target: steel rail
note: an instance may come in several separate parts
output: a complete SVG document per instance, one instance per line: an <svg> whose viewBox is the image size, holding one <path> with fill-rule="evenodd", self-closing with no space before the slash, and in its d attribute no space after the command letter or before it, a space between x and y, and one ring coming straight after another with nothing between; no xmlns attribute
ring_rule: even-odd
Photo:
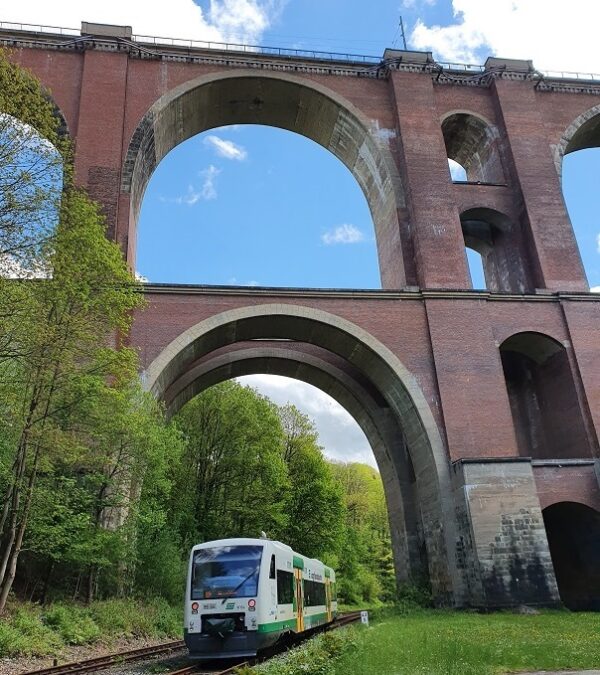
<svg viewBox="0 0 600 675"><path fill-rule="evenodd" d="M49 667L24 673L23 675L60 675L74 673L80 673L97 671L111 666L120 663L138 660L148 657L173 651L185 648L185 644L183 640L178 640L149 647L139 648L87 659Z"/></svg>

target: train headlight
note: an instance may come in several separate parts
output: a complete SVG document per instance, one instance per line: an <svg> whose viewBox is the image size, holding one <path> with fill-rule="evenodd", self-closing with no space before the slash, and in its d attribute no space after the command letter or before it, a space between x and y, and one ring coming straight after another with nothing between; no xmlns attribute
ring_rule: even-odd
<svg viewBox="0 0 600 675"><path fill-rule="evenodd" d="M249 611L254 611L256 606L256 600L252 599L251 598L248 602L248 607Z"/></svg>

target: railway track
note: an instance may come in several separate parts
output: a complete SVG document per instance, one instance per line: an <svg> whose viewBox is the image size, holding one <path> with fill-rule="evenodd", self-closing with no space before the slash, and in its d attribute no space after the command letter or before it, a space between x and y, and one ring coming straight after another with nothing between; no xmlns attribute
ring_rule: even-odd
<svg viewBox="0 0 600 675"><path fill-rule="evenodd" d="M104 656L54 666L25 673L22 675L63 675L96 672L124 663L142 660L149 657L165 654L185 648L185 643L180 640L149 647L130 650ZM235 669L244 664L251 665L257 663L257 658L250 661L239 662L232 666L223 670L214 669L210 670L204 665L196 664L165 673L165 675L184 675L188 674L201 675L233 675ZM360 619L360 612L352 612L339 617L331 625L328 630L335 629L356 621Z"/></svg>
<svg viewBox="0 0 600 675"><path fill-rule="evenodd" d="M22 675L62 675L91 672L95 672L112 666L116 664L140 660L152 656L165 654L186 648L184 640L179 640L150 647L147 647L124 651L117 653L49 667L25 673Z"/></svg>
<svg viewBox="0 0 600 675"><path fill-rule="evenodd" d="M253 659L248 661L240 662L224 670L207 670L206 667L198 664L187 666L177 670L163 674L166 675L234 675L236 669L243 665L252 666L262 659ZM361 613L358 611L349 613L339 617L331 624L327 630L331 630L342 627L349 624L360 620Z"/></svg>

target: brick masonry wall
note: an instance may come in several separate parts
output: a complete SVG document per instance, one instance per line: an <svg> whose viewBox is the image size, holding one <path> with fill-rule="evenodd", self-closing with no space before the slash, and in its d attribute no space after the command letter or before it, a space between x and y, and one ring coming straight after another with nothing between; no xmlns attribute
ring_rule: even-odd
<svg viewBox="0 0 600 675"><path fill-rule="evenodd" d="M556 596L539 509L561 500L577 500L599 509L598 473L592 465L538 466L508 460L519 455L498 348L513 333L531 331L547 334L565 346L576 395L568 404L579 409L592 457L599 457L600 411L600 303L567 297L486 298L482 295L409 293L399 296L312 294L189 292L184 289L158 290L146 290L147 309L137 312L129 340L138 349L144 369L186 329L211 316L233 308L273 302L319 308L355 323L397 355L423 393L443 441L449 463L454 461L452 495L443 495L456 504L456 548L449 552L440 527L429 521L429 540L439 542L439 550L429 552L438 562L448 554L460 570L453 582L454 602L483 605L554 601ZM404 270L405 283L427 289L465 289L469 284L459 215L467 209L488 208L502 212L523 235L522 255L534 285L557 291L583 291L587 288L556 172L556 149L572 121L600 102L599 93L535 91L533 81L499 79L484 87L436 82L429 72L392 71L387 80L304 71L293 75L349 101L386 143L401 180L406 204L399 209L399 231L385 233L404 260L395 262L389 251L381 257L387 279L401 279L393 264ZM109 235L119 241L134 266L136 230L128 192L121 190L124 164L134 132L154 102L178 86L202 76L231 73L231 67L222 64L136 58L126 52L16 48L11 57L32 70L50 90L76 143L76 177L102 204L107 217ZM451 184L440 123L452 112L472 113L488 121L498 133L497 147L507 183L501 186ZM504 458L505 462L476 463L479 458Z"/></svg>

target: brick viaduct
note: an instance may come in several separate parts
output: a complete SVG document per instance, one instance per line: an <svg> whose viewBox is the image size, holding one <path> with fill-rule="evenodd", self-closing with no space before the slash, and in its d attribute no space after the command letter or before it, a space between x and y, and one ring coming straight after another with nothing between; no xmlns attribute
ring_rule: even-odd
<svg viewBox="0 0 600 675"><path fill-rule="evenodd" d="M381 62L219 49L132 38L130 28L84 25L80 36L3 29L0 41L48 87L76 145L75 176L104 207L110 231L134 266L137 217L146 184L159 161L178 143L211 127L236 123L273 125L305 135L331 151L350 169L366 195L374 219L382 283L382 291L293 290L147 285L148 308L136 315L130 339L141 353L144 383L174 412L194 394L219 381L245 373L280 373L312 383L331 394L354 415L372 444L385 484L399 581L427 573L437 602L457 606L500 607L525 603L600 608L600 295L590 294L561 191L561 162L565 153L600 145L600 82L543 76L528 62L490 58L481 69L439 66L428 53L387 50ZM464 246L482 254L488 291L472 291ZM448 171L448 156L466 168L468 181L453 184Z"/></svg>

